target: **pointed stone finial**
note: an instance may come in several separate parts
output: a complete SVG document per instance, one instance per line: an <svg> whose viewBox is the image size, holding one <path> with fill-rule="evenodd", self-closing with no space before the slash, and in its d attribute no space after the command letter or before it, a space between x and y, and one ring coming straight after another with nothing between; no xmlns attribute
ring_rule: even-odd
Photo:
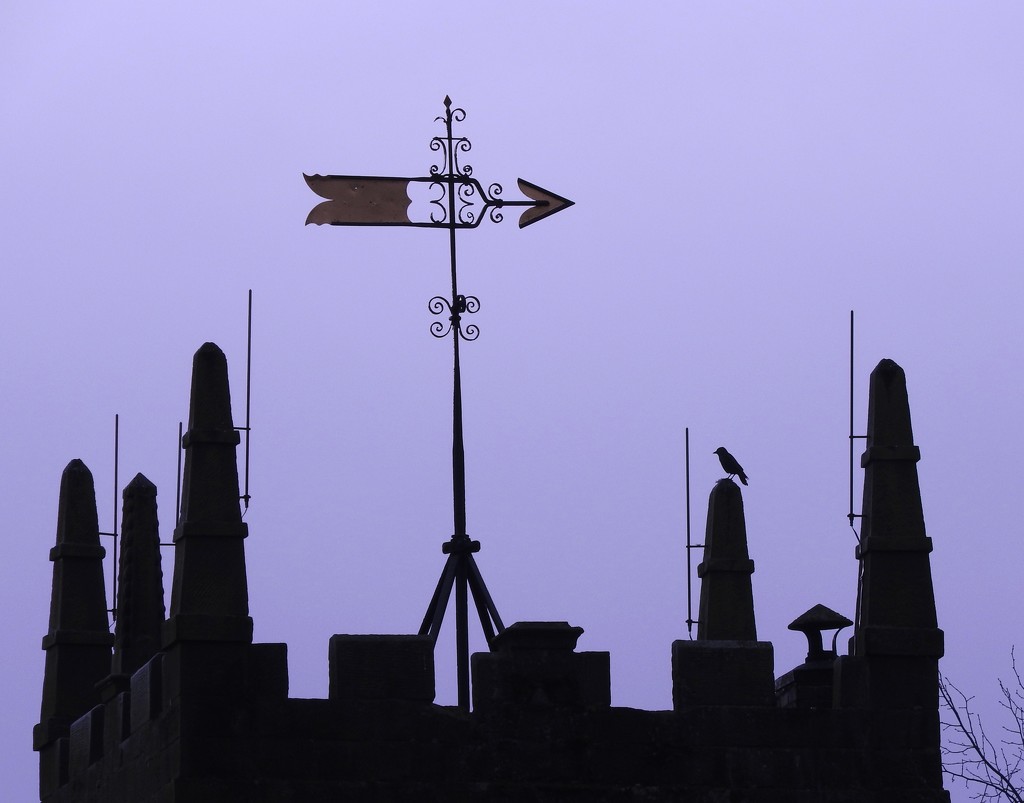
<svg viewBox="0 0 1024 803"><path fill-rule="evenodd" d="M864 705L892 708L935 707L938 699L937 660L943 653L943 633L938 629L929 559L933 542L926 536L916 462L921 458L918 447L914 445L904 369L891 360L882 360L871 374L866 448L861 461L865 470L861 538L856 554L862 563L853 653L867 664Z"/></svg>
<svg viewBox="0 0 1024 803"><path fill-rule="evenodd" d="M205 343L194 356L188 433L181 438L185 453L180 522L174 533L175 560L170 613L164 632L165 645L178 640L195 641L232 641L252 643L252 621L248 614L248 597L244 550L247 528L241 519L236 451L240 438L232 423L226 359L222 351L213 343Z"/></svg>
<svg viewBox="0 0 1024 803"><path fill-rule="evenodd" d="M886 358L881 360L872 373L870 379L868 421L868 429L871 445L890 447L913 446L913 437L905 372L895 361Z"/></svg>
<svg viewBox="0 0 1024 803"><path fill-rule="evenodd" d="M157 487L142 474L138 474L124 490L118 594L112 672L116 675L131 675L160 649L162 625L165 613L157 512Z"/></svg>
<svg viewBox="0 0 1024 803"><path fill-rule="evenodd" d="M96 686L110 670L112 636L109 629L102 563L105 551L100 543L93 477L83 462L77 459L69 463L62 475L59 501L56 544L49 554L54 566L48 634L43 638L42 646L46 653L40 724L35 727L33 739L35 750L42 750L61 736L67 735L69 724L99 702Z"/></svg>
<svg viewBox="0 0 1024 803"><path fill-rule="evenodd" d="M883 359L871 374L869 394L867 448L860 460L865 473L862 532L863 552L871 539L897 539L902 543L909 539L930 546L930 541L926 540L916 464L920 459L920 450L914 445L905 373L893 360Z"/></svg>
<svg viewBox="0 0 1024 803"><path fill-rule="evenodd" d="M697 571L701 581L701 587L697 641L722 640L756 641L756 633L751 582L754 564L749 558L742 498L739 487L731 480L725 479L716 483L710 495L706 529L704 558Z"/></svg>
<svg viewBox="0 0 1024 803"><path fill-rule="evenodd" d="M701 585L697 641L673 641L672 648L673 705L676 711L696 706L720 705L737 706L774 706L774 652L770 642L757 642L751 582L755 564L749 559L741 490L730 478L716 482L710 494L706 529L704 559L698 568Z"/></svg>
<svg viewBox="0 0 1024 803"><path fill-rule="evenodd" d="M195 523L205 521L221 523L240 524L239 487L235 449L240 441L239 433L233 427L226 357L214 343L205 343L194 355L188 428L182 439L185 456L180 521Z"/></svg>

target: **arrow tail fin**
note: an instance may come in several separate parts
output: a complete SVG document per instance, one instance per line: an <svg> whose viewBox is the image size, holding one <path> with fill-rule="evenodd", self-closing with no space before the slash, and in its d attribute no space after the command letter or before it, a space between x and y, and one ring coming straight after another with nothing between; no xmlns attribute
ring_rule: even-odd
<svg viewBox="0 0 1024 803"><path fill-rule="evenodd" d="M409 216L409 207L412 202L408 192L408 186L411 180L407 178L304 175L306 182L314 192L327 200L313 207L306 220L306 224L355 225L408 225L412 223Z"/></svg>

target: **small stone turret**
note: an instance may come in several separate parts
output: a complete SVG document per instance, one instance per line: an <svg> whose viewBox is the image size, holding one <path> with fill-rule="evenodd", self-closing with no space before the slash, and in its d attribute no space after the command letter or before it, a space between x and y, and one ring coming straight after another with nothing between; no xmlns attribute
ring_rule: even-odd
<svg viewBox="0 0 1024 803"><path fill-rule="evenodd" d="M222 351L213 343L205 343L194 355L188 431L181 441L185 452L180 522L174 533L175 559L170 615L164 627L164 644L168 645L178 641L206 641L252 643L252 620L249 616L244 544L248 529L241 519L236 453L240 438L232 423L226 359Z"/></svg>
<svg viewBox="0 0 1024 803"><path fill-rule="evenodd" d="M751 579L755 565L749 557L741 490L730 478L717 481L710 495L706 528L704 561L697 567L701 585L697 641L674 641L672 647L673 679L673 701L676 709L700 705L774 706L774 656L771 642L757 642Z"/></svg>
<svg viewBox="0 0 1024 803"><path fill-rule="evenodd" d="M726 479L716 483L710 495L706 528L704 559L697 569L701 584L697 641L757 641L751 580L755 564L749 559L742 496L739 488L732 480Z"/></svg>
<svg viewBox="0 0 1024 803"><path fill-rule="evenodd" d="M75 459L68 464L61 477L56 544L49 554L54 565L48 633L41 644L46 653L40 722L33 731L33 746L40 754L41 777L47 777L50 767L66 767L67 738L70 724L100 702L96 686L110 672L112 636L109 629L102 563L105 551L100 542L93 476L81 460Z"/></svg>
<svg viewBox="0 0 1024 803"><path fill-rule="evenodd" d="M943 655L943 632L938 629L930 566L931 539L926 537L917 468L921 451L914 445L905 373L899 365L886 358L871 373L867 431L867 448L862 457L864 484L861 539L856 554L862 565L858 594L855 632L851 644L851 655L857 659L844 668L843 704L887 709L900 708L934 709L938 694L937 660Z"/></svg>
<svg viewBox="0 0 1024 803"><path fill-rule="evenodd" d="M165 610L164 605L156 497L158 488L144 476L139 473L123 491L123 509L119 579L112 674L129 676L156 654L161 645L161 634Z"/></svg>

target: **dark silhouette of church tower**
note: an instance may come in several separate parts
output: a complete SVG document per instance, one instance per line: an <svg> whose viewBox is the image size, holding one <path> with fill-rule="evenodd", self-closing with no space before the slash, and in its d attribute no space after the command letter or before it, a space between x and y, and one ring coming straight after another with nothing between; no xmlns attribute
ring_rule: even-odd
<svg viewBox="0 0 1024 803"><path fill-rule="evenodd" d="M80 461L71 461L62 477L45 661L41 716L32 738L40 760L40 799L46 803L257 803L339 801L666 801L770 803L949 803L942 786L936 682L943 637L937 626L912 433L903 371L887 359L872 374L862 536L857 552L859 584L851 653L840 657L822 646L819 632L850 621L818 604L792 623L809 638L808 661L775 680L772 644L757 640L752 574L741 490L730 479L717 482L710 495L697 640L671 643L673 711L641 711L611 706L609 653L576 651L583 630L566 622L517 622L472 658L473 710L434 704L433 642L428 635L337 635L329 639L329 698L320 700L289 698L285 644L253 644L235 454L238 437L231 420L226 360L216 345L206 344L195 354L180 522L174 533L175 561L169 615L165 621L154 486L140 474L126 487L115 633L110 635L92 476Z"/></svg>

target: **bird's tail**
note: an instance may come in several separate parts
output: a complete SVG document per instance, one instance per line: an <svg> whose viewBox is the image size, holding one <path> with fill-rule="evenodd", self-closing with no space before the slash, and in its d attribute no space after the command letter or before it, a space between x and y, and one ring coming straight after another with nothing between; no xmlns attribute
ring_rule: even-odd
<svg viewBox="0 0 1024 803"><path fill-rule="evenodd" d="M748 486L747 475L741 471L738 475L738 476L741 482L744 486Z"/></svg>

